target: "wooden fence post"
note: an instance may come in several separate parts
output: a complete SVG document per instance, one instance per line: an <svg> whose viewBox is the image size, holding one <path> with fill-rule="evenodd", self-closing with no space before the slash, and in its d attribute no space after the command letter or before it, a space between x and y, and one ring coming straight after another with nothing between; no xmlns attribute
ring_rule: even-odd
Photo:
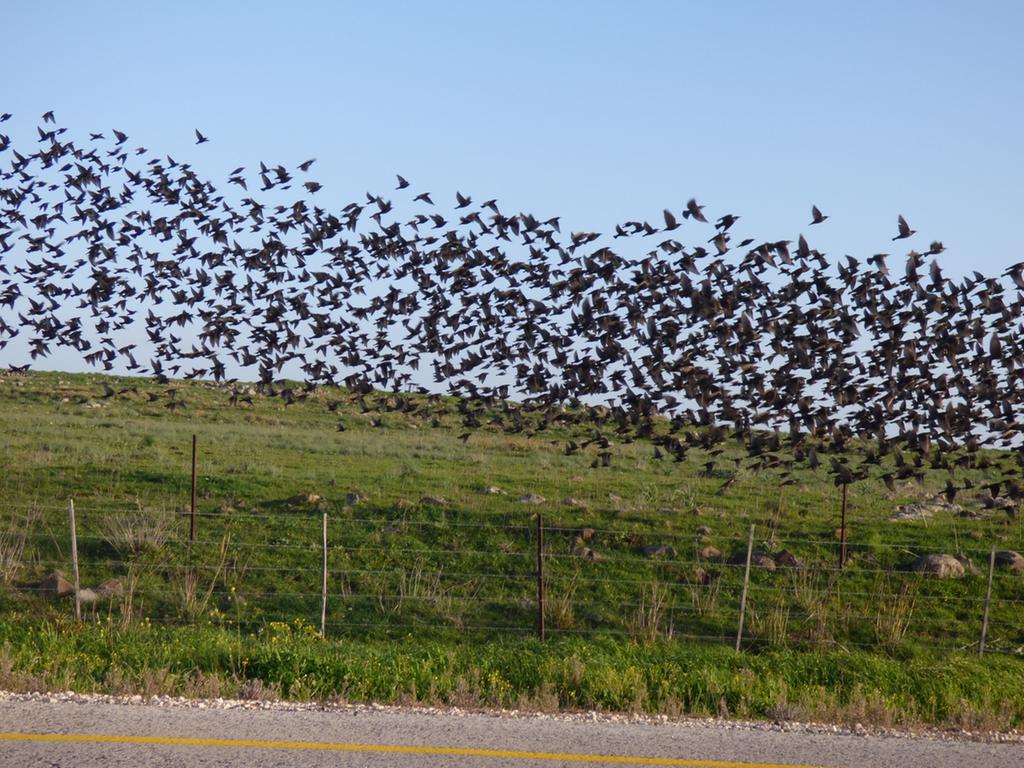
<svg viewBox="0 0 1024 768"><path fill-rule="evenodd" d="M80 582L75 511L73 498L69 498L69 520L71 547L73 575L74 601L75 618L77 622L81 620Z"/></svg>
<svg viewBox="0 0 1024 768"><path fill-rule="evenodd" d="M753 523L750 527L746 557L743 586L742 590L738 626L735 647L736 652L740 651L745 615L745 609L749 580L753 541L754 535L754 526Z"/></svg>
<svg viewBox="0 0 1024 768"><path fill-rule="evenodd" d="M196 476L197 454L197 436L193 434L192 439L191 476L191 492L190 515L190 543L194 543L196 536Z"/></svg>
<svg viewBox="0 0 1024 768"><path fill-rule="evenodd" d="M983 655L985 650L992 586L996 549L994 544L991 549L987 588L979 648L979 655Z"/></svg>

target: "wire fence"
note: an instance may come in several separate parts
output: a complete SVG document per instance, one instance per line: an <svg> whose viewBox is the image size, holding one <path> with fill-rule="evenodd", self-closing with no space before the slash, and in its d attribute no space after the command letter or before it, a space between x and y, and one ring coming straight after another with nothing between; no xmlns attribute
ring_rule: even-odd
<svg viewBox="0 0 1024 768"><path fill-rule="evenodd" d="M274 622L303 622L328 637L415 635L500 637L506 635L623 637L642 642L666 640L726 644L737 648L808 647L892 648L915 645L974 652L1024 654L1024 562L981 541L958 543L953 554L935 556L922 542L868 543L819 537L780 537L763 525L743 537L734 532L710 545L706 525L671 531L639 526L589 526L566 515L548 520L536 513L471 518L454 512L379 513L352 506L325 512L274 514L239 511L202 515L193 541L187 521L178 513L79 501L73 521L65 505L10 505L0 524L0 608L5 612L76 612L82 620L167 625L220 625L255 631Z"/></svg>

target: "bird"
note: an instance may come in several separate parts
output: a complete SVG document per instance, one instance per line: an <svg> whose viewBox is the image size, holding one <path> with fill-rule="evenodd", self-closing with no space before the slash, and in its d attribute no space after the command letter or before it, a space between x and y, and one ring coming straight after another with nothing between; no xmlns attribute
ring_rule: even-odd
<svg viewBox="0 0 1024 768"><path fill-rule="evenodd" d="M898 218L898 234L891 240L907 239L917 232L911 229L902 214Z"/></svg>
<svg viewBox="0 0 1024 768"><path fill-rule="evenodd" d="M100 370L123 365L165 383L175 378L210 378L223 384L230 366L255 373L261 393L289 405L312 400L310 386L340 384L359 399L373 426L383 428L385 411L440 426L457 408L467 436L482 428L526 436L556 429L569 457L598 446L594 468L611 467L615 442L646 441L673 466L699 453L705 476L730 477L721 466L776 474L780 486L794 483L792 468L829 466L838 485L877 479L891 491L901 481L983 467L1015 494L1021 467L979 452L980 447L1014 448L1023 430L1024 394L1012 385L1024 366L1016 319L1024 314L1024 261L992 275L957 276L941 268L942 241L906 255L905 269L889 271L885 255L831 257L799 234L762 240L731 235L740 216L728 213L714 221L714 234L687 239L681 220L708 221L694 197L679 216L670 209L608 227L562 232L559 215L510 212L494 198L474 205L472 196L456 190L453 205L424 192L392 201L372 192L346 203L326 202L319 181L294 182L290 165L263 162L236 168L222 188L183 159L128 147L126 133L88 133L88 142L76 142L54 118L37 127L38 144L0 136L0 349L17 337L32 361L65 348ZM155 396L171 411L185 406L175 392ZM425 380L434 399L416 400L408 394ZM900 213L897 240L915 234ZM149 346L148 360L136 360L138 338ZM829 218L812 205L812 226ZM458 407L441 399L441 394L459 395ZM723 452L736 439L739 458ZM302 385L283 380L301 370ZM231 391L232 406L250 396ZM313 158L296 167L308 174Z"/></svg>
<svg viewBox="0 0 1024 768"><path fill-rule="evenodd" d="M684 219L692 217L698 221L703 222L707 221L703 213L704 206L698 205L695 197L688 200L686 208L683 212Z"/></svg>
<svg viewBox="0 0 1024 768"><path fill-rule="evenodd" d="M1021 290L1024 290L1024 261L1022 261L1012 265L1001 274L1004 276L1009 276L1016 287Z"/></svg>
<svg viewBox="0 0 1024 768"><path fill-rule="evenodd" d="M210 140L205 136L197 129L195 130L196 140L196 145L200 144L205 143Z"/></svg>
<svg viewBox="0 0 1024 768"><path fill-rule="evenodd" d="M723 232L727 231L741 218L737 215L729 214L725 214L717 220L716 227Z"/></svg>

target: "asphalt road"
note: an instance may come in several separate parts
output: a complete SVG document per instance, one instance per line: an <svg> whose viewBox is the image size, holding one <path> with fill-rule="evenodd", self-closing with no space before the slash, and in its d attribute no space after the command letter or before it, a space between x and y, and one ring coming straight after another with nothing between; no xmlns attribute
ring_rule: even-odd
<svg viewBox="0 0 1024 768"><path fill-rule="evenodd" d="M918 768L1019 768L1024 765L1024 743L982 743L931 738L859 735L798 729L791 731L725 726L712 722L655 723L579 718L500 717L492 714L444 713L358 707L325 711L141 705L94 702L20 700L0 699L0 765L22 768L64 766L71 768L138 766L367 766L383 768L466 768L647 765L765 768L777 766L838 766Z"/></svg>

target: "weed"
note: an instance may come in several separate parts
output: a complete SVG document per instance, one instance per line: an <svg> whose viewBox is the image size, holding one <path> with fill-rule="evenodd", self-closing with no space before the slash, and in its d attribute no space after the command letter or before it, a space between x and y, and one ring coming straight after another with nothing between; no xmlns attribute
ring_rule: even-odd
<svg viewBox="0 0 1024 768"><path fill-rule="evenodd" d="M905 638L911 624L916 606L919 587L919 580L903 580L895 586L892 579L883 573L876 578L874 592L876 596L874 607L873 625L875 642L881 645L891 646L900 643Z"/></svg>
<svg viewBox="0 0 1024 768"><path fill-rule="evenodd" d="M657 581L653 581L643 587L639 603L636 607L634 613L627 621L627 628L630 635L633 639L648 643L652 643L664 634L671 635L674 628L664 626L665 618L669 608L670 593L667 586Z"/></svg>
<svg viewBox="0 0 1024 768"><path fill-rule="evenodd" d="M786 646L789 639L789 626L791 609L784 595L775 595L768 606L758 609L752 604L748 604L749 626L752 635L772 646Z"/></svg>
<svg viewBox="0 0 1024 768"><path fill-rule="evenodd" d="M177 529L173 515L166 511L143 507L140 501L136 500L136 510L117 512L102 517L101 535L108 544L124 557L138 558L142 555L161 552L169 541L176 537Z"/></svg>
<svg viewBox="0 0 1024 768"><path fill-rule="evenodd" d="M263 701L275 701L281 698L278 688L275 684L266 685L260 678L250 678L237 683L237 688L236 697L242 700Z"/></svg>
<svg viewBox="0 0 1024 768"><path fill-rule="evenodd" d="M562 630L572 629L575 625L575 606L580 570L577 566L568 582L557 590L548 590L545 606L545 615L555 629Z"/></svg>
<svg viewBox="0 0 1024 768"><path fill-rule="evenodd" d="M203 576L210 571L191 564L183 569L177 585L178 604L183 617L192 621L206 614L211 598L223 571L227 560L228 547L230 542L230 533L225 533L220 541L217 564L208 578Z"/></svg>
<svg viewBox="0 0 1024 768"><path fill-rule="evenodd" d="M129 569L127 574L123 581L123 592L121 600L121 624L124 626L130 625L133 621L135 616L135 597L138 589L140 577L138 567L133 565ZM113 606L113 600L109 605Z"/></svg>
<svg viewBox="0 0 1024 768"><path fill-rule="evenodd" d="M791 569L791 591L800 619L800 639L815 647L829 647L835 639L832 630L831 612L834 596L836 574L824 574L814 569Z"/></svg>
<svg viewBox="0 0 1024 768"><path fill-rule="evenodd" d="M0 551L0 583L8 584L12 582L25 564L25 549L30 531L36 526L42 517L42 512L37 508L33 507L20 519L16 519L13 515L10 521L0 521Z"/></svg>
<svg viewBox="0 0 1024 768"><path fill-rule="evenodd" d="M457 626L461 623L461 612L457 606L452 587L445 587L442 582L443 570L430 571L423 560L417 560L411 568L401 569L394 587L390 587L390 579L382 579L378 582L377 603L383 613L397 615L402 613L403 607L411 603L429 606Z"/></svg>
<svg viewBox="0 0 1024 768"><path fill-rule="evenodd" d="M719 572L697 568L692 576L688 574L684 576L685 587L690 597L690 601L694 611L699 616L707 616L712 615L717 611L718 603L722 587L721 576Z"/></svg>

